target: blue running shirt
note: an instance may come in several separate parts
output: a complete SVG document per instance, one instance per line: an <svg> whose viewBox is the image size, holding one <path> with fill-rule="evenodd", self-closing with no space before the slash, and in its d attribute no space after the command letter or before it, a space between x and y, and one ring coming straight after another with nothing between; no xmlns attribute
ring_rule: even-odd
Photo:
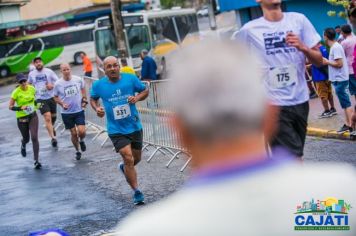
<svg viewBox="0 0 356 236"><path fill-rule="evenodd" d="M139 115L135 104L128 104L128 96L135 96L135 93L140 93L146 89L145 85L134 75L128 74L121 74L119 80L114 83L109 80L108 77L104 77L94 83L91 90L90 94L93 99L101 99L103 103L106 115L107 123L107 130L109 135L118 134L129 134L142 129L142 125L139 119Z"/></svg>

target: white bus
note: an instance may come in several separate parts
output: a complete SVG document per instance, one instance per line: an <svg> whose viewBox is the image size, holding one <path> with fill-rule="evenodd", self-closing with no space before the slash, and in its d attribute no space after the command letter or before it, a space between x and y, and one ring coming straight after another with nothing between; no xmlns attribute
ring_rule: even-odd
<svg viewBox="0 0 356 236"><path fill-rule="evenodd" d="M194 9L172 9L170 10L160 10L144 11L136 13L123 13L123 19L125 27L126 44L128 45L129 55L132 60L132 65L136 71L140 71L141 64L141 60L139 56L140 52L144 49L148 50L155 60L158 67L158 73L163 77L169 65L169 54L173 51L177 49L180 45L165 37L168 31L174 30L172 23L174 21L179 32L187 31L188 35L180 41L182 46L199 40L199 30L196 12ZM106 57L111 55L118 57L120 56L117 50L113 29L109 17L101 17L96 20L95 24L94 37L96 53L96 59L98 67L98 73L103 72L102 65L102 60Z"/></svg>
<svg viewBox="0 0 356 236"><path fill-rule="evenodd" d="M80 56L80 52L85 52L89 58L95 59L95 53L92 32L94 28L94 24L89 24L87 25L83 25L64 28L58 30L42 32L38 34L30 35L9 40L0 41L0 77L5 77L11 74L28 71L29 65L35 57L41 56L45 65L50 66L58 65L64 62L79 64L83 62Z"/></svg>

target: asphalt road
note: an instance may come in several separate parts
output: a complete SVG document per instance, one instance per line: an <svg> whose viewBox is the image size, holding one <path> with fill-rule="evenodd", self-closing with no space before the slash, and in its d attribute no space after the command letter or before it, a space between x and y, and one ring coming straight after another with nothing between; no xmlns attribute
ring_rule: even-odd
<svg viewBox="0 0 356 236"><path fill-rule="evenodd" d="M21 138L16 125L15 114L7 109L9 93L14 86L0 87L0 160L2 164L0 168L0 236L15 235L27 235L32 231L51 228L60 228L68 232L72 235L93 235L112 229L117 223L121 219L136 208L132 203L132 192L129 188L122 174L116 169L120 160L119 156L112 151L112 147L109 143L100 149L101 138L93 142L91 140L95 133L90 128L87 140L88 149L79 162L74 159L75 152L71 145L69 133L65 132L58 137L59 145L58 150L54 150L50 145L50 140L42 124L40 126L40 158L44 168L38 172L33 169L32 151L31 144L28 145L28 154L26 158L21 157L19 151ZM145 161L154 149L150 148L144 152L143 161L138 165L139 181L141 188L145 195L147 204L162 198L179 189L188 176L188 171L184 173L178 172L185 162L185 158L181 157L174 162L169 169L164 166L170 158L159 153L149 164Z"/></svg>
<svg viewBox="0 0 356 236"><path fill-rule="evenodd" d="M20 135L16 125L15 114L7 109L9 95L14 86L0 87L0 183L0 235L27 235L32 231L51 228L59 228L68 232L72 235L99 235L103 232L112 230L122 218L137 208L132 203L132 194L123 176L117 169L120 158L112 151L112 147L109 142L103 148L99 148L103 137L93 142L91 140L95 133L90 128L87 139L88 149L80 161L74 160L74 152L69 139L69 135L66 131L58 136L59 146L58 150L54 150L50 145L50 141L42 124L40 126L40 157L44 168L38 172L33 169L31 145L28 145L28 156L24 159L20 154ZM149 204L162 198L181 188L189 176L189 170L180 174L179 170L186 160L182 157L175 161L168 170L165 166L170 157L159 154L148 164L145 160L152 154L153 148L144 152L143 160L138 166L139 182ZM330 161L339 162L346 162L356 167L356 147L354 142L311 138L307 138L305 153L305 163Z"/></svg>

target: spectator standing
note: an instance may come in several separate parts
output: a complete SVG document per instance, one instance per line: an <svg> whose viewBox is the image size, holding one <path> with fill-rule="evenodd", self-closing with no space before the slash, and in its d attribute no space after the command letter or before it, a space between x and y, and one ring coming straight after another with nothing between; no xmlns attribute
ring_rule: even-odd
<svg viewBox="0 0 356 236"><path fill-rule="evenodd" d="M83 66L84 76L88 77L92 77L92 73L93 69L92 64L89 58L84 51L83 53L82 51L81 56L81 57L83 61Z"/></svg>
<svg viewBox="0 0 356 236"><path fill-rule="evenodd" d="M317 90L318 95L321 100L324 110L324 112L318 117L321 118L327 118L337 114L334 103L334 99L333 97L331 83L328 78L328 66L316 67L318 66L313 65L311 66L312 70L312 78ZM329 54L325 46L323 46L320 42L318 46L320 48L319 49L322 54L323 58L329 58Z"/></svg>
<svg viewBox="0 0 356 236"><path fill-rule="evenodd" d="M156 63L152 57L148 56L148 51L146 50L142 50L140 56L143 62L142 61L141 76L141 80L146 81L158 80L157 79L157 67Z"/></svg>
<svg viewBox="0 0 356 236"><path fill-rule="evenodd" d="M136 76L136 72L135 71L132 67L128 66L128 64L127 59L123 58L122 57L120 61L121 63L120 73L126 73L131 74Z"/></svg>
<svg viewBox="0 0 356 236"><path fill-rule="evenodd" d="M338 131L338 133L344 133L348 131L352 132L351 123L351 119L352 113L350 97L348 90L349 86L349 74L346 56L343 48L336 40L336 31L332 28L327 28L324 32L324 39L327 44L330 48L329 60L324 58L324 64L328 66L329 79L332 83L341 106L345 113L345 123Z"/></svg>
<svg viewBox="0 0 356 236"><path fill-rule="evenodd" d="M343 25L341 28L341 33L344 38L344 39L341 43L342 46L344 50L346 56L348 68L349 70L349 90L351 95L356 97L356 80L353 65L354 58L354 54L356 43L356 37L352 32L350 25Z"/></svg>

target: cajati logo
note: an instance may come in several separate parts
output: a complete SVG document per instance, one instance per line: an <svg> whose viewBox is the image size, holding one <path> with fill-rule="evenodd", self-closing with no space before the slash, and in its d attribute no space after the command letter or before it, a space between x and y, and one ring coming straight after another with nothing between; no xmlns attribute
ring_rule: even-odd
<svg viewBox="0 0 356 236"><path fill-rule="evenodd" d="M310 231L317 230L350 230L349 224L350 220L348 214L348 213L352 207L346 201L332 197L328 197L323 200L317 200L305 201L301 204L296 206L295 219L294 217L295 223L294 229L299 231L304 230Z"/></svg>

